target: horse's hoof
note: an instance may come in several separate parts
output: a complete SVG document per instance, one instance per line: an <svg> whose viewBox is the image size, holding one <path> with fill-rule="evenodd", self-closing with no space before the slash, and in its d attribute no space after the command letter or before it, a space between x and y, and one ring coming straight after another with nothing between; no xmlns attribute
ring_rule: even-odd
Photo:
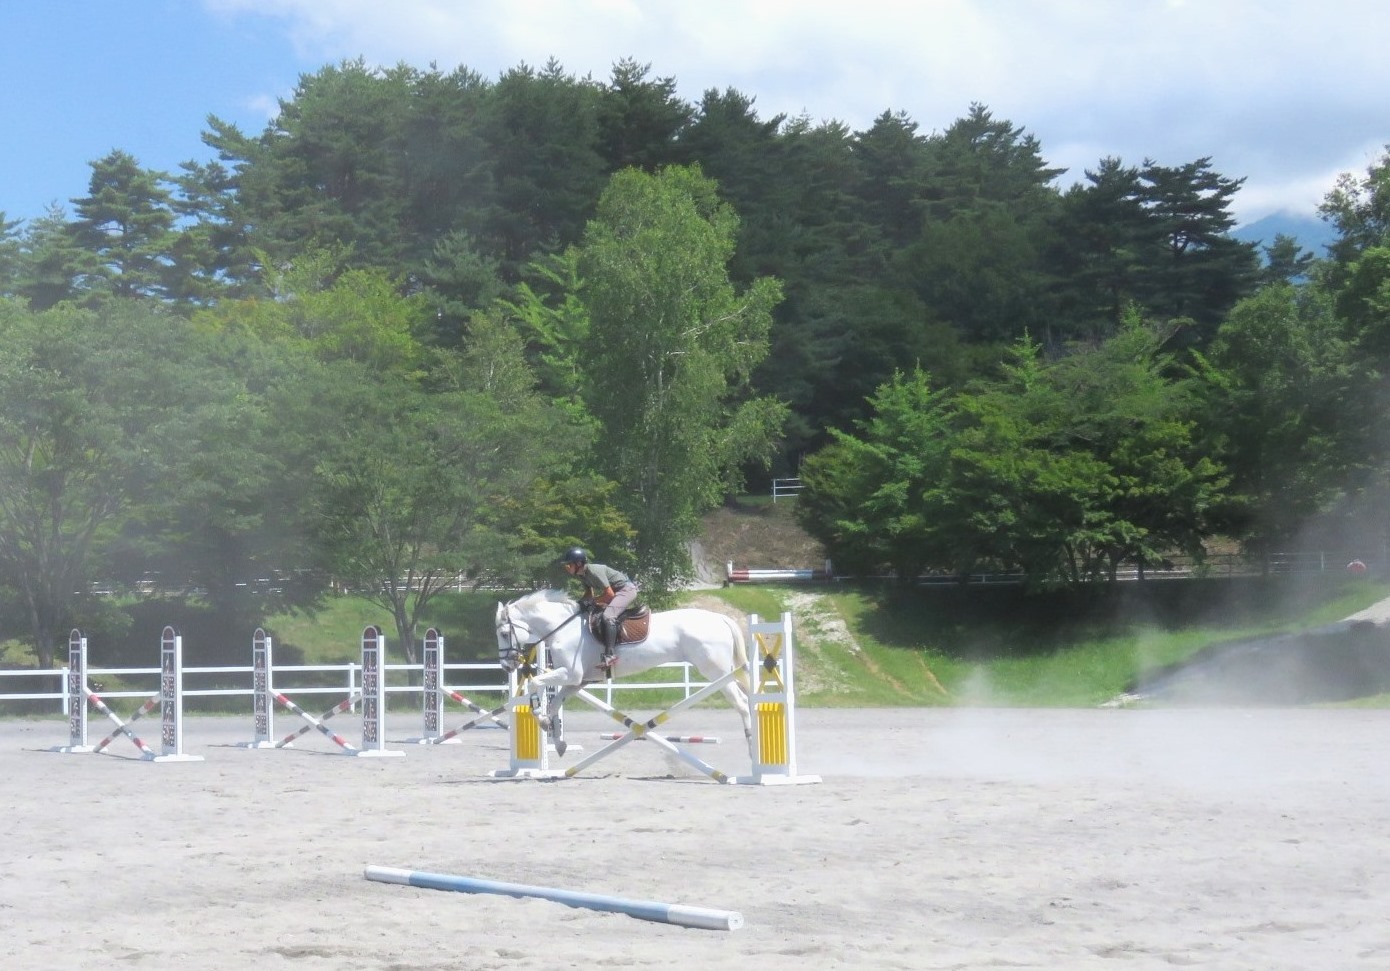
<svg viewBox="0 0 1390 971"><path fill-rule="evenodd" d="M567 748L567 741L559 740L554 743L556 752L558 756L563 756Z"/></svg>

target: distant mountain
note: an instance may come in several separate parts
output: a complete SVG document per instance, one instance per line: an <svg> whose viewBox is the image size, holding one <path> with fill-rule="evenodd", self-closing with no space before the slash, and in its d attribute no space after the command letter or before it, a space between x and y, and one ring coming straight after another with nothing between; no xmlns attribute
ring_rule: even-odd
<svg viewBox="0 0 1390 971"><path fill-rule="evenodd" d="M1281 234L1295 238L1302 249L1312 252L1316 257L1323 258L1327 256L1326 247L1335 241L1337 233L1332 226L1318 217L1281 211L1233 229L1230 234L1233 238L1247 242L1254 242L1262 246L1271 245L1277 235Z"/></svg>

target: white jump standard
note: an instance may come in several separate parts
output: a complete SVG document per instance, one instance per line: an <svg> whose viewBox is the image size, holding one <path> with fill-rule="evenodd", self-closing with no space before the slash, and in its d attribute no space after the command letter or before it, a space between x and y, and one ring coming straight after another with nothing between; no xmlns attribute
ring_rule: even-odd
<svg viewBox="0 0 1390 971"><path fill-rule="evenodd" d="M273 740L274 730L274 703L276 699L272 683L272 639L263 628L257 628L253 636L252 693L255 738L242 746L248 748L278 748L287 744L291 739L285 739L278 743Z"/></svg>
<svg viewBox="0 0 1390 971"><path fill-rule="evenodd" d="M385 637L378 627L369 625L364 630L362 637L362 690L363 746L357 755L362 757L403 756L404 752L385 749L384 722L386 712L385 687Z"/></svg>
<svg viewBox="0 0 1390 971"><path fill-rule="evenodd" d="M719 930L734 930L743 926L743 916L738 912L676 904L635 900L590 893L473 878L469 877L369 865L364 872L365 878L372 881L437 890L504 895L519 898L538 898L560 903L570 907L625 914L640 919L700 929Z"/></svg>
<svg viewBox="0 0 1390 971"><path fill-rule="evenodd" d="M778 621L762 622L756 614L749 618L750 640L755 649L751 698L753 735L752 740L753 761L751 775L734 780L739 785L779 785L820 783L820 775L798 775L795 739L795 717L794 648L790 613L784 612Z"/></svg>
<svg viewBox="0 0 1390 971"><path fill-rule="evenodd" d="M89 692L87 685L87 644L85 636L76 628L70 632L67 670L65 677L65 690L70 740L68 745L57 748L58 752L79 754L92 753L94 748L88 743L87 701Z"/></svg>

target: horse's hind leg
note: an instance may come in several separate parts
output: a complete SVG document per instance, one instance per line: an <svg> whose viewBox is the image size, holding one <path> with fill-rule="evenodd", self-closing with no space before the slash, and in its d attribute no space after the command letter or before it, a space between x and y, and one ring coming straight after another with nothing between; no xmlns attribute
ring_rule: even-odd
<svg viewBox="0 0 1390 971"><path fill-rule="evenodd" d="M562 712L558 705L551 710L550 719L550 736L557 755L564 756L568 744L564 738Z"/></svg>
<svg viewBox="0 0 1390 971"><path fill-rule="evenodd" d="M752 716L748 692L744 685L736 679L723 686L722 690L732 706L738 713L742 721L750 758L754 756L751 718Z"/></svg>

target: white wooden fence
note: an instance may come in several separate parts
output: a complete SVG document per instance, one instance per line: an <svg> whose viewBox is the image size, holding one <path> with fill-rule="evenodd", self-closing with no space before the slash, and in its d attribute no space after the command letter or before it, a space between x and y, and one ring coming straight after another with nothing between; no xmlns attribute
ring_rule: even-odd
<svg viewBox="0 0 1390 971"><path fill-rule="evenodd" d="M802 480L798 477L790 478L773 478L772 483L772 499L774 503L780 498L796 498L803 490Z"/></svg>
<svg viewBox="0 0 1390 971"><path fill-rule="evenodd" d="M271 683L290 697L319 694L343 697L361 689L361 662L315 665L274 665ZM47 669L0 669L0 704L17 701L53 701L55 713L68 714L65 688L66 667ZM248 712L252 695L252 666L184 667L184 699L246 696ZM642 681L617 680L589 688L613 705L614 694L636 690L680 690L685 698L707 685L696 670L684 662L671 662L650 670ZM158 691L161 668L104 668L88 666L88 683L103 700L150 697ZM500 694L507 690L507 679L499 666L494 663L445 663L443 677L449 688L461 693L492 692ZM387 695L421 694L423 664L385 664ZM103 690L96 687L103 677L119 677L128 687L117 690ZM233 687L224 685L228 678L242 682ZM464 682L451 680L461 675Z"/></svg>

